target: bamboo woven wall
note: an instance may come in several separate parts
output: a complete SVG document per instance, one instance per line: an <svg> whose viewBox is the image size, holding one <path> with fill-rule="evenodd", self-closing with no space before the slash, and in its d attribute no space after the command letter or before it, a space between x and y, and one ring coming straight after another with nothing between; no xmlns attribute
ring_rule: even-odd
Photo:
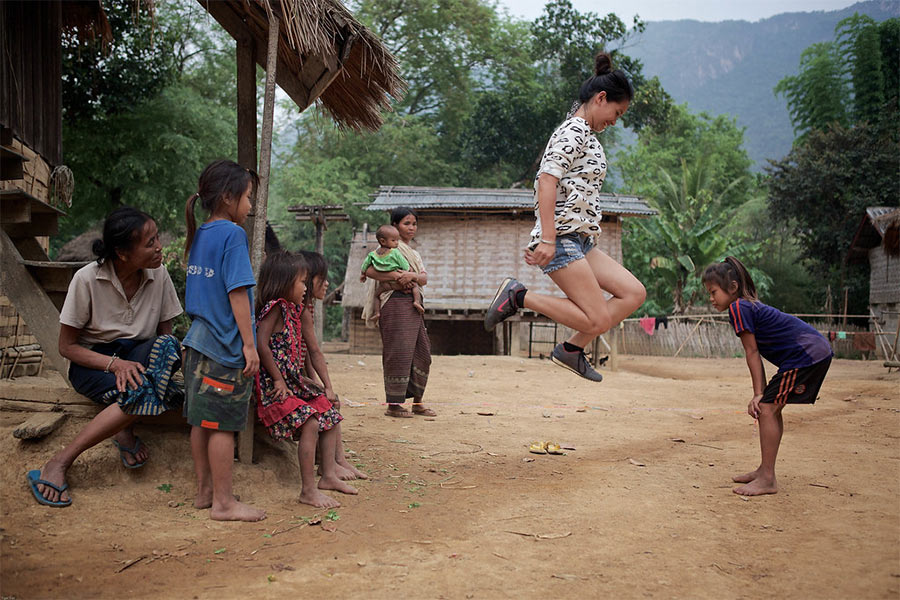
<svg viewBox="0 0 900 600"><path fill-rule="evenodd" d="M708 319L693 331L697 324L695 320L679 320L669 320L668 329L660 325L652 336L645 333L638 321L626 321L623 328L616 329L619 352L623 354L662 356L673 356L684 343L679 356L688 357L719 358L744 357L743 348L739 338L735 336L728 321L723 319L712 321ZM836 339L832 344L837 358L863 359L863 353L853 348L853 333L869 331L865 328L857 326L821 323L810 323L826 336L828 331L844 331L849 334L845 340ZM546 356L552 348L554 332L553 326L541 327L536 325L532 330L532 353L535 357L542 353ZM558 326L555 341L564 341L572 332L569 328ZM524 329L521 337L522 351L528 352L528 330ZM869 358L882 357L879 349L875 354L870 353ZM610 344L612 334L608 333L604 336ZM601 355L606 353L605 347L601 344Z"/></svg>

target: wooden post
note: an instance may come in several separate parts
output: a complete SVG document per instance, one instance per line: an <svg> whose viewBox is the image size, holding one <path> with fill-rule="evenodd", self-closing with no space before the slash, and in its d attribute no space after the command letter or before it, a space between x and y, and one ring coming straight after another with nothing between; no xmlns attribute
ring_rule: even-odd
<svg viewBox="0 0 900 600"><path fill-rule="evenodd" d="M315 252L324 256L324 231L327 227L324 212L321 208L317 208L314 220L316 231L315 248ZM323 301L317 299L314 304L315 308L314 315L314 326L317 339L321 345L324 340L324 322L325 318Z"/></svg>
<svg viewBox="0 0 900 600"><path fill-rule="evenodd" d="M510 336L510 356L519 356L521 351L521 327L525 324L519 321L515 321L510 324L511 329Z"/></svg>
<svg viewBox="0 0 900 600"><path fill-rule="evenodd" d="M279 32L279 21L266 2L268 21L268 38L266 72L266 79L259 172L260 181L254 206L253 225L249 236L251 261L254 275L258 274L262 260L266 223L269 177L270 171L277 55ZM241 463L251 464L253 457L253 439L255 427L255 411L250 403L247 428L238 434L238 455ZM246 59L246 51L241 55L241 47L239 43L238 64L242 58ZM239 101L242 96L240 84L238 87ZM255 124L255 99L253 104L254 114L253 121ZM255 147L255 126L253 135ZM255 98L255 76L254 79L254 94ZM252 72L255 74L255 63ZM244 77L246 86L246 71Z"/></svg>
<svg viewBox="0 0 900 600"><path fill-rule="evenodd" d="M611 330L612 334L610 341L610 353L609 366L612 371L618 371L619 339L619 328L624 336L624 324L620 322L619 326Z"/></svg>

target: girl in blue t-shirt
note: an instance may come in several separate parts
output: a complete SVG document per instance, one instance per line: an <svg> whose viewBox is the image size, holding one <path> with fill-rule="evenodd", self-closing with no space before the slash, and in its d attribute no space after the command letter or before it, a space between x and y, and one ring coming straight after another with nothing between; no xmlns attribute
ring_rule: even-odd
<svg viewBox="0 0 900 600"><path fill-rule="evenodd" d="M185 249L187 261L185 296L186 311L192 319L192 325L184 341L185 415L191 427L191 451L198 483L198 491L194 506L198 508L210 508L210 518L217 520L260 521L266 513L236 500L232 492L232 468L234 448L234 433L246 427L252 384L260 363L255 344L252 307L255 282L250 262L247 237L241 226L251 209L250 196L258 179L255 173L229 160L218 160L208 165L200 175L198 191L187 200L185 211L187 226ZM198 199L208 217L200 227L196 228L194 212Z"/></svg>
<svg viewBox="0 0 900 600"><path fill-rule="evenodd" d="M748 406L748 413L758 420L761 452L761 463L755 471L733 477L734 482L745 484L733 489L736 494L747 495L775 494L777 489L774 467L783 430L782 410L787 403L814 403L831 362L833 354L830 344L817 330L799 319L759 302L754 284L745 266L735 257L727 257L724 261L708 266L702 276L702 281L710 295L710 303L718 312L728 310L731 325L743 344L753 387L753 396ZM778 367L778 371L766 385L762 357Z"/></svg>

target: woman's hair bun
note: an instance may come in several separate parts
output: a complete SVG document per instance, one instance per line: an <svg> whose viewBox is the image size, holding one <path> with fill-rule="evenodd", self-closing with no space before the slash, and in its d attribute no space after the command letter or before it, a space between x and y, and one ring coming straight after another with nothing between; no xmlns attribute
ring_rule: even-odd
<svg viewBox="0 0 900 600"><path fill-rule="evenodd" d="M93 241L92 246L92 251L94 255L98 257L105 258L106 250L105 246L102 240L98 238Z"/></svg>
<svg viewBox="0 0 900 600"><path fill-rule="evenodd" d="M604 75L612 72L612 61L610 55L601 51L595 56L594 71L596 76Z"/></svg>

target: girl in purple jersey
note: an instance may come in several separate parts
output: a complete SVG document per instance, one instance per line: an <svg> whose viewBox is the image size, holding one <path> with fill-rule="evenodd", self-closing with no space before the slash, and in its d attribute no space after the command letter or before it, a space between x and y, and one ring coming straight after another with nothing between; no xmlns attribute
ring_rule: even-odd
<svg viewBox="0 0 900 600"><path fill-rule="evenodd" d="M833 354L830 344L817 330L801 320L762 303L758 300L755 287L745 266L737 258L729 257L723 261L706 267L701 280L709 293L712 306L719 312L729 310L729 319L744 348L753 388L753 396L748 406L748 413L758 421L762 462L755 471L733 477L733 481L743 484L732 491L747 496L777 493L777 488L774 467L784 427L781 413L787 403L814 403L831 362ZM777 366L779 370L766 385L762 357Z"/></svg>

